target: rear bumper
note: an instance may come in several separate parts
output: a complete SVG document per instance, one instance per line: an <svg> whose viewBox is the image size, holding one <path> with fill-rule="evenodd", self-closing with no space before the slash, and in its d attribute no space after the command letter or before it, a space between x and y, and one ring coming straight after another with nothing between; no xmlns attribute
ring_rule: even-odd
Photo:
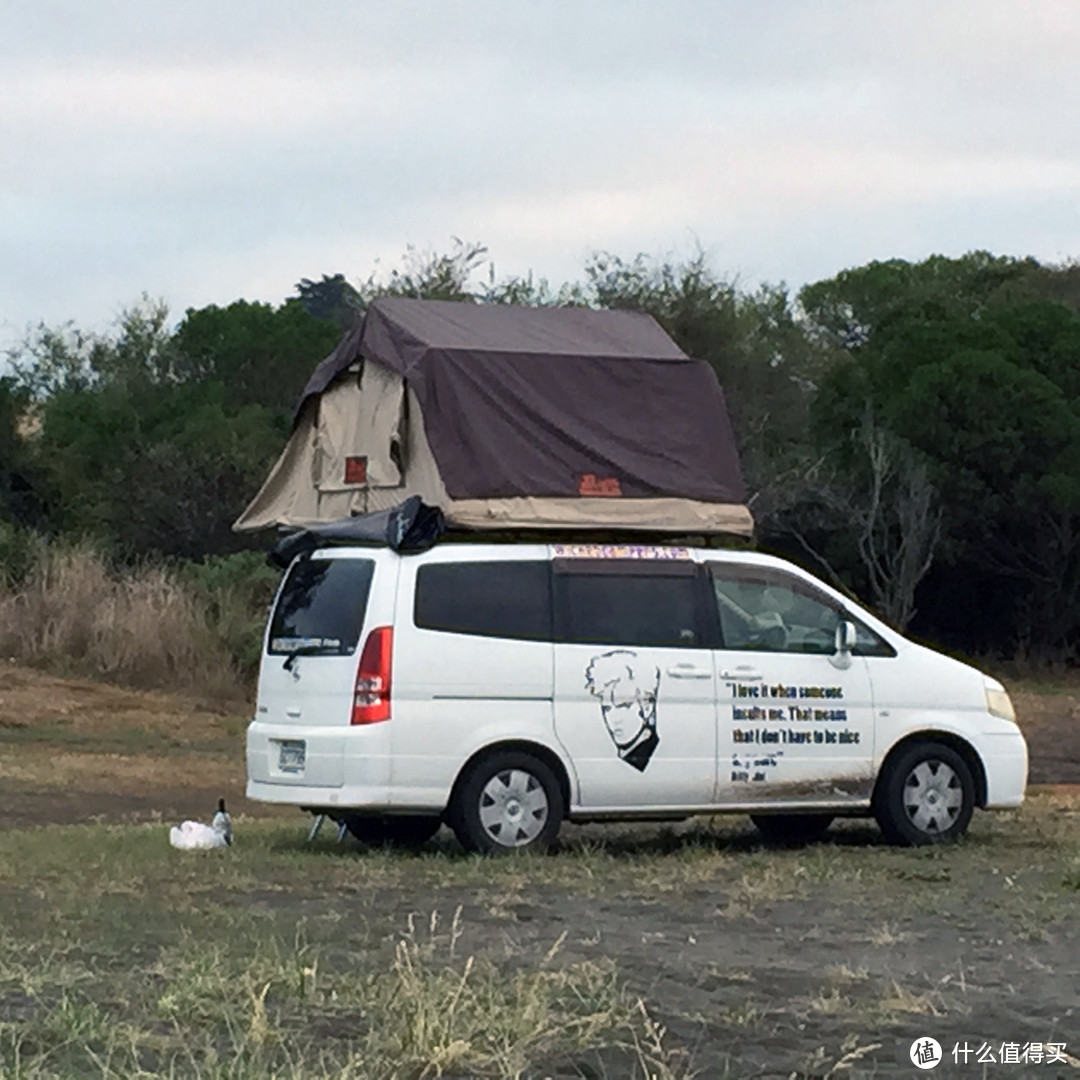
<svg viewBox="0 0 1080 1080"><path fill-rule="evenodd" d="M246 746L247 798L262 802L316 807L383 808L388 804L390 792L390 762L388 736L383 725L356 727L297 727L266 723L257 720L248 725ZM282 745L303 744L304 762L302 770L280 768Z"/></svg>
<svg viewBox="0 0 1080 1080"><path fill-rule="evenodd" d="M388 788L349 786L333 788L297 785L275 785L249 779L246 786L247 799L268 803L324 809L360 809L383 810L387 808Z"/></svg>
<svg viewBox="0 0 1080 1080"><path fill-rule="evenodd" d="M1020 731L984 734L982 738L982 757L986 775L987 787L986 809L1003 809L1019 806L1023 801L1027 783L1028 769L1028 758L1027 745Z"/></svg>

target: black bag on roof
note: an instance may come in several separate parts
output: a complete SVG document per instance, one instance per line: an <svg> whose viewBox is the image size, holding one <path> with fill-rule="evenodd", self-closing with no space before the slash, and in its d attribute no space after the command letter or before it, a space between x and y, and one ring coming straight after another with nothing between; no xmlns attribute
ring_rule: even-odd
<svg viewBox="0 0 1080 1080"><path fill-rule="evenodd" d="M412 496L395 507L313 526L285 536L271 550L267 559L274 565L284 570L297 556L308 554L329 543L354 544L386 546L397 552L414 552L426 550L435 544L447 529L441 509L424 504L419 496Z"/></svg>

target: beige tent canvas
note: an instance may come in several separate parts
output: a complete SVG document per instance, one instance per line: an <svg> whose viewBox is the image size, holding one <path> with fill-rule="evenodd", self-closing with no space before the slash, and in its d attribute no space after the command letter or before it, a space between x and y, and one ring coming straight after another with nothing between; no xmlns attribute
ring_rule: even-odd
<svg viewBox="0 0 1080 1080"><path fill-rule="evenodd" d="M451 530L586 530L749 535L752 530L735 442L721 388L709 364L687 357L650 316L635 312L505 306L384 298L371 302L362 321L314 371L297 408L292 435L262 487L233 527L239 531L308 526L393 507L414 494L442 511Z"/></svg>

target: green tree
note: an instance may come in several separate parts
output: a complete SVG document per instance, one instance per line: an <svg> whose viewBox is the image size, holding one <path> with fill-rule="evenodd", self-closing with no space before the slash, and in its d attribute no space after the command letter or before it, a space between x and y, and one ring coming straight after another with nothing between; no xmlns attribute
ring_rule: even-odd
<svg viewBox="0 0 1080 1080"><path fill-rule="evenodd" d="M978 251L956 259L935 255L918 264L899 259L870 263L863 267L843 271L835 277L806 286L799 293L798 302L815 332L835 348L856 349L873 339L877 348L896 324L902 327L917 318L933 324L947 318L972 318L993 296L1012 283L1021 282L1040 269L1034 259L1019 259Z"/></svg>
<svg viewBox="0 0 1080 1080"><path fill-rule="evenodd" d="M1016 284L1033 271L1029 261L1002 260L980 255L957 260L934 259L905 270L902 264L875 264L804 291L808 308L822 317L829 335L861 328L842 361L826 377L814 406L815 436L819 445L839 444L869 409L883 427L906 440L928 462L929 478L942 499L944 536L943 561L949 571L998 594L1008 623L1000 629L1020 647L1045 658L1075 654L1080 586L1080 315L1062 303L1018 294ZM847 331L834 317L848 318ZM883 286L891 280L895 294Z"/></svg>
<svg viewBox="0 0 1080 1080"><path fill-rule="evenodd" d="M243 302L188 312L176 331L169 329L166 307L145 301L119 319L115 333L91 338L67 329L61 334L39 334L23 353L16 377L23 395L36 397L41 430L32 441L32 453L56 494L49 507L52 527L58 531L91 532L130 555L149 552L188 557L232 551L246 543L231 534L231 523L258 487L287 436L295 400L314 366L339 340L336 326L309 316L297 299L277 307Z"/></svg>
<svg viewBox="0 0 1080 1080"><path fill-rule="evenodd" d="M115 335L85 333L69 322L55 329L41 324L17 346L8 350L7 357L15 385L33 400L41 401L61 393L88 390L109 384L142 384L176 380L167 304L144 295L137 304L123 312L117 321Z"/></svg>
<svg viewBox="0 0 1080 1080"><path fill-rule="evenodd" d="M259 404L285 414L291 411L315 365L335 347L341 335L336 324L315 318L305 310L301 300L293 298L276 308L269 304L239 300L223 308L213 305L197 310L189 309L173 336L178 382L216 383L226 388L232 408Z"/></svg>
<svg viewBox="0 0 1080 1080"><path fill-rule="evenodd" d="M27 431L34 423L30 394L26 389L18 386L12 377L2 377L0 381L0 521L27 526L39 524L44 518L48 496L45 480L35 462L28 442Z"/></svg>
<svg viewBox="0 0 1080 1080"><path fill-rule="evenodd" d="M363 300L359 293L345 278L344 274L338 273L332 276L324 275L318 282L305 278L296 285L298 297L305 311L315 319L331 322L343 332L352 328L363 315Z"/></svg>

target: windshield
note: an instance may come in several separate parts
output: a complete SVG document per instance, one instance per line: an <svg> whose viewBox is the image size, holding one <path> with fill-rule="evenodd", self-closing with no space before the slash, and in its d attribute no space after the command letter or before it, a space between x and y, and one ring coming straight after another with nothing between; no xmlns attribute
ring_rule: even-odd
<svg viewBox="0 0 1080 1080"><path fill-rule="evenodd" d="M374 567L372 560L344 558L340 559L303 559L293 565L283 587L272 619L268 652L279 655L300 652L307 654L346 655L354 651L362 628Z"/></svg>

